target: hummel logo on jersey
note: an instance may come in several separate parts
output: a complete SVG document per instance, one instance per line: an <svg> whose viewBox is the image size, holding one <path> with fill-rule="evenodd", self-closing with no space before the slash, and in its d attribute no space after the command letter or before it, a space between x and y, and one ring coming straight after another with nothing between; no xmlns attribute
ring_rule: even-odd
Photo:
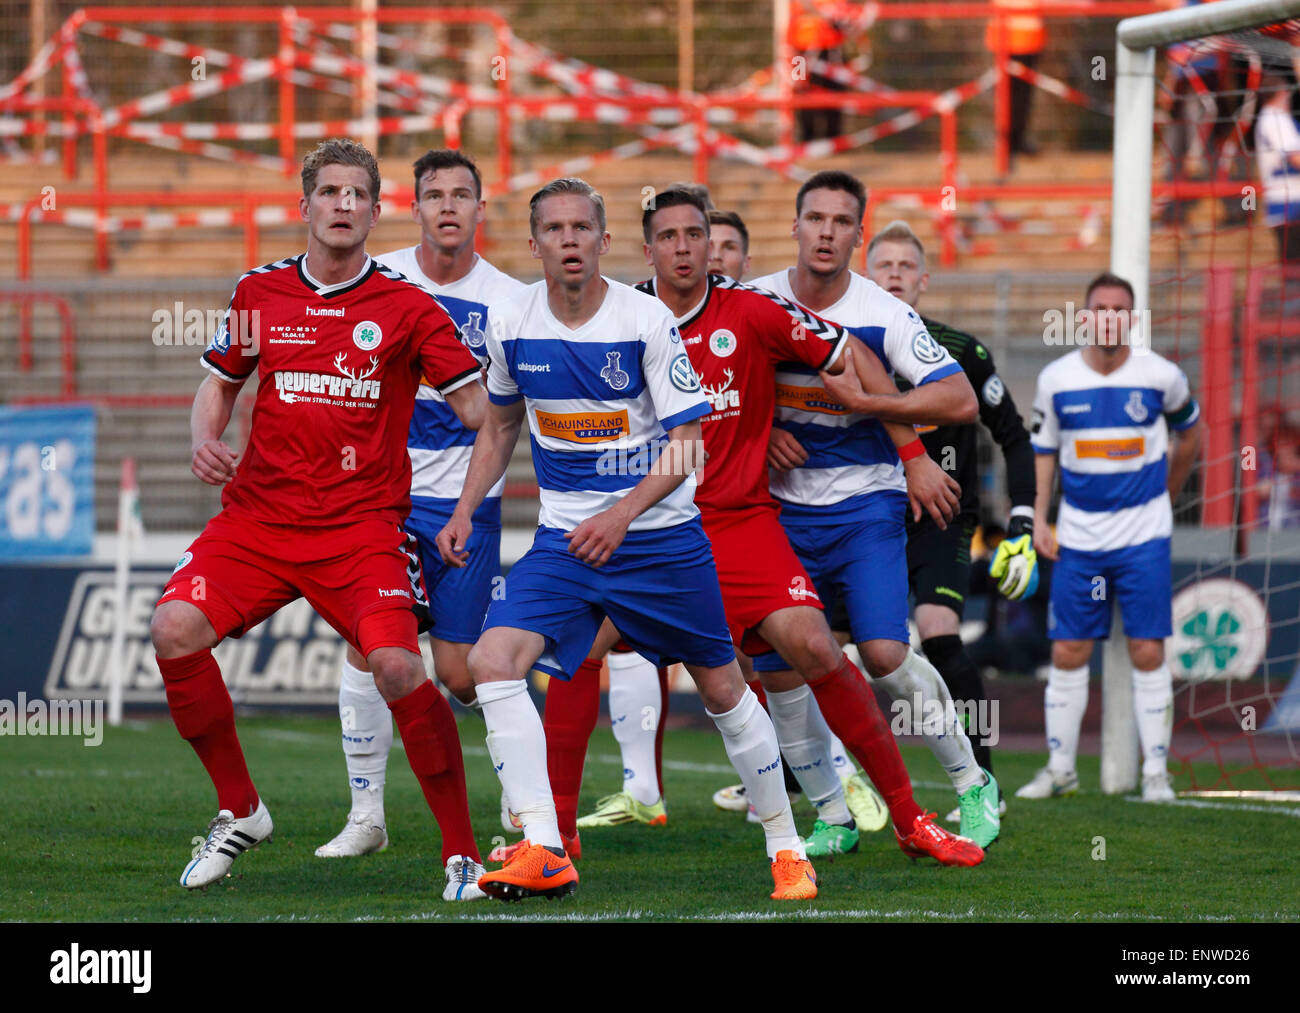
<svg viewBox="0 0 1300 1013"><path fill-rule="evenodd" d="M601 377L608 383L611 388L617 391L623 390L630 384L630 375L619 368L620 352L616 351L606 352L607 364L600 372Z"/></svg>
<svg viewBox="0 0 1300 1013"><path fill-rule="evenodd" d="M1149 413L1143 401L1141 392L1135 390L1130 393L1129 399L1124 408L1126 414L1136 423L1143 423L1148 417Z"/></svg>
<svg viewBox="0 0 1300 1013"><path fill-rule="evenodd" d="M346 312L346 307L325 307L321 308L305 306L305 314L308 316L325 316L343 318Z"/></svg>
<svg viewBox="0 0 1300 1013"><path fill-rule="evenodd" d="M409 591L401 588L391 589L381 589L377 591L381 597L388 597L399 596L407 598L412 597Z"/></svg>
<svg viewBox="0 0 1300 1013"><path fill-rule="evenodd" d="M467 322L461 329L466 344L471 348L478 349L484 346L486 339L485 331L479 325L482 314L476 311L468 314Z"/></svg>
<svg viewBox="0 0 1300 1013"><path fill-rule="evenodd" d="M820 601L818 594L813 590L808 588L806 579L803 575L798 575L793 578L790 586L788 590L792 598L796 601L800 601L810 598Z"/></svg>

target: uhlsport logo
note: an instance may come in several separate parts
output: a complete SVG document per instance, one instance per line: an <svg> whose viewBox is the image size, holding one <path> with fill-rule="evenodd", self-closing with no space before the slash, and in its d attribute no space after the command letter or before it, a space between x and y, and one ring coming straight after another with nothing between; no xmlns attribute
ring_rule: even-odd
<svg viewBox="0 0 1300 1013"><path fill-rule="evenodd" d="M484 346L486 339L485 331L480 325L482 314L476 311L468 314L467 322L461 329L465 344L472 349L480 349Z"/></svg>
<svg viewBox="0 0 1300 1013"><path fill-rule="evenodd" d="M630 382L630 375L619 367L621 353L617 351L608 351L606 355L607 363L600 373L601 377L606 381L613 390L620 391L626 389Z"/></svg>
<svg viewBox="0 0 1300 1013"><path fill-rule="evenodd" d="M709 338L709 347L714 355L724 358L730 356L736 351L737 343L736 335L729 329L721 328L712 332Z"/></svg>
<svg viewBox="0 0 1300 1013"><path fill-rule="evenodd" d="M354 329L352 336L355 345L364 352L369 352L378 347L382 340L382 332L378 324L367 320L358 323Z"/></svg>

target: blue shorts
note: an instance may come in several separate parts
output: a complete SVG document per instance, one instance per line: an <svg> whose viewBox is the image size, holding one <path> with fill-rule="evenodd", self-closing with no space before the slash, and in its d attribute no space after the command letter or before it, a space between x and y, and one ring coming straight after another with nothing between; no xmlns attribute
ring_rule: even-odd
<svg viewBox="0 0 1300 1013"><path fill-rule="evenodd" d="M501 535L499 498L487 498L472 517L473 529L467 546L470 554L465 568L450 567L443 562L435 544L436 536L449 520L456 501L413 497L412 510L404 526L418 541L433 625L429 632L434 638L454 643L473 644L478 639L496 581L497 588L501 581L500 551Z"/></svg>
<svg viewBox="0 0 1300 1013"><path fill-rule="evenodd" d="M540 633L547 640L543 654L533 668L568 680L588 654L603 618L607 615L630 646L658 668L677 662L719 668L735 660L735 649L730 638L710 543L698 518L669 528L629 532L609 561L597 569L570 554L569 543L559 529L539 527L532 547L511 569L504 586L504 594L492 599L483 628L512 627Z"/></svg>
<svg viewBox="0 0 1300 1013"><path fill-rule="evenodd" d="M1113 601L1118 600L1126 637L1143 639L1164 639L1172 634L1172 579L1170 538L1154 539L1135 546L1103 551L1078 551L1061 546L1059 559L1053 567L1048 614L1048 636L1054 640L1092 640L1109 638Z"/></svg>
<svg viewBox="0 0 1300 1013"><path fill-rule="evenodd" d="M844 518L843 523L807 523L808 508L796 511L782 505L781 522L799 559L809 573L828 617L835 614L841 602L848 616L849 631L855 644L882 638L910 644L908 624L909 592L905 514L907 499L903 493L891 491L872 494L826 509ZM776 651L753 659L757 671L774 671L791 668Z"/></svg>

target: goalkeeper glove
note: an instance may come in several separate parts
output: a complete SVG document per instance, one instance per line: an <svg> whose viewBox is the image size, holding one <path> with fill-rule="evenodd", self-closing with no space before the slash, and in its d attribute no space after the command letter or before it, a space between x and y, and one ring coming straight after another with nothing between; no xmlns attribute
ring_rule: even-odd
<svg viewBox="0 0 1300 1013"><path fill-rule="evenodd" d="M1018 600L1032 596L1037 589L1039 577L1037 559L1032 540L1032 520L1021 515L1010 519L1007 536L999 545L989 570L991 577L998 581L998 592L1010 600Z"/></svg>

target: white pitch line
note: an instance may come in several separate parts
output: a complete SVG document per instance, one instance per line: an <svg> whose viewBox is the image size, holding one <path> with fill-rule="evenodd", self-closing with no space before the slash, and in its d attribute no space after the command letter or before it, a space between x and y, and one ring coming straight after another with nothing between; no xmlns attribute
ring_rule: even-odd
<svg viewBox="0 0 1300 1013"><path fill-rule="evenodd" d="M1300 818L1300 808L1287 808L1276 805L1257 805L1241 803L1219 802L1195 799L1176 799L1172 801L1156 803L1144 803L1151 804L1206 809L1265 813L1289 816L1295 818ZM1142 803L1142 799L1134 797L1126 797L1126 801Z"/></svg>

